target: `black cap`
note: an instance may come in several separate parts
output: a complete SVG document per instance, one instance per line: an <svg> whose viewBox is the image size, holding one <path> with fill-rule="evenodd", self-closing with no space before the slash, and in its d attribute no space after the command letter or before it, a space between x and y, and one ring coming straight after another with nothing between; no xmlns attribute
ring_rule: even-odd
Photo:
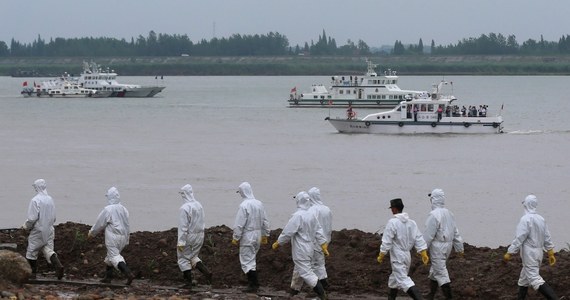
<svg viewBox="0 0 570 300"><path fill-rule="evenodd" d="M401 210L405 207L404 206L403 202L401 198L397 198L390 200L390 207L388 208L397 208Z"/></svg>

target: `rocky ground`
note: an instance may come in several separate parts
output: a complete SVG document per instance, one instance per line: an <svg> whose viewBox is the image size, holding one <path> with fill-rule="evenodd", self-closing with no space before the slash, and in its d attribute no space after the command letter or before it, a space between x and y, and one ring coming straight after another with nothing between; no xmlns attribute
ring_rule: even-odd
<svg viewBox="0 0 570 300"><path fill-rule="evenodd" d="M71 282L66 284L49 281L54 277L45 260L39 259L39 269L45 282L41 284L26 284L18 287L7 283L0 284L1 297L26 299L33 295L45 299L68 298L88 299L117 298L148 299L286 299L293 266L289 245L272 250L270 244L275 241L281 229L273 230L269 245L264 245L258 254L257 267L262 288L258 295L243 294L239 290L247 284L246 276L241 271L238 256L238 248L231 245L231 229L225 226L218 226L207 229L204 244L200 257L215 275L210 287L198 271L193 274L197 285L193 293L177 288L184 283L176 262L176 229L159 232L135 232L131 234L130 244L123 252L126 261L137 277L132 286L126 287L119 285L125 281L116 273L116 286L100 286L95 283L103 275L105 267L103 262L106 252L101 235L91 240L85 239L90 226L70 222L56 225L55 248L66 269L65 280ZM333 231L332 244L328 247L331 254L327 259L327 268L331 287L329 293L330 299L382 299L387 296L387 279L391 271L388 259L380 266L376 261L380 240L378 235L357 230ZM493 249L465 244L465 257L461 258L452 254L448 266L451 276L453 289L457 299L516 299L517 288L516 284L521 267L519 258L515 256L509 264L501 260L507 248L503 247ZM570 295L570 254L567 250L556 253L557 263L554 267L549 267L545 258L540 273L560 297ZM423 266L419 257L413 254L411 277L425 294L429 285L427 277L429 267ZM28 238L22 230L12 231L0 231L0 243L16 243L18 252L24 256ZM315 296L310 289L305 287L299 299ZM530 290L528 299L542 299L540 295ZM402 291L399 296L406 297Z"/></svg>

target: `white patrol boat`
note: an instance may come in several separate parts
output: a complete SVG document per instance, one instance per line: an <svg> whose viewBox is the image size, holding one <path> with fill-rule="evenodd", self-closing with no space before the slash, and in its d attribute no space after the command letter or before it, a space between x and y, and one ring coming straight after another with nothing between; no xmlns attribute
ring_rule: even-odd
<svg viewBox="0 0 570 300"><path fill-rule="evenodd" d="M68 98L76 98L95 97L97 98L108 97L111 93L98 91L94 89L88 89L81 86L72 80L70 81L70 77L66 74L62 75L64 76L47 81L44 81L39 84L34 83L34 87L24 87L21 93L24 97L45 97Z"/></svg>
<svg viewBox="0 0 570 300"><path fill-rule="evenodd" d="M83 62L83 71L77 81L77 83L86 88L93 89L104 92L111 92L110 97L152 97L161 92L166 87L162 86L143 86L136 84L124 84L117 81L118 74L111 70L104 70L95 63L91 63Z"/></svg>
<svg viewBox="0 0 570 300"><path fill-rule="evenodd" d="M489 116L486 105L474 106L460 108L453 102L457 100L454 96L443 96L439 92L447 82L442 81L437 86L432 94L427 97L416 97L402 102L392 110L370 114L361 119L355 117L355 113L349 108L347 118L325 118L341 133L369 133L392 134L445 133L503 133L503 126L502 109L496 116Z"/></svg>
<svg viewBox="0 0 570 300"><path fill-rule="evenodd" d="M407 97L413 98L422 94L426 94L426 91L407 90L403 90L397 85L398 81L398 77L395 71L389 70L385 71L382 75L378 75L374 70L377 65L367 60L368 68L366 73L362 76L333 76L331 79L331 85L328 89L322 84L312 85L310 92L297 93L296 86L291 90L289 100L288 98L289 107L348 107L349 105L353 107L379 107L390 108L394 107Z"/></svg>

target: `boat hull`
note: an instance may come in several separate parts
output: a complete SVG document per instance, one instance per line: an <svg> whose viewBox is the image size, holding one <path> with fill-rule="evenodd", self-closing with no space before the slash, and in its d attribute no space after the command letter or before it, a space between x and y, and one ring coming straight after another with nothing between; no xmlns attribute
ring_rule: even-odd
<svg viewBox="0 0 570 300"><path fill-rule="evenodd" d="M502 117L476 118L470 118L466 117L459 120L450 121L443 119L438 122L420 121L416 122L412 121L373 121L326 118L336 129L339 133L358 133L381 134L448 134L446 133L470 134L503 133Z"/></svg>
<svg viewBox="0 0 570 300"><path fill-rule="evenodd" d="M106 92L98 91L98 92L91 94L51 94L43 92L33 92L35 93L23 92L21 93L24 98L105 98L110 96L112 92Z"/></svg>
<svg viewBox="0 0 570 300"><path fill-rule="evenodd" d="M153 97L157 94L161 92L165 87L157 86L155 87L143 87L130 89L122 91L115 91L111 93L110 97L115 97L136 98L140 98Z"/></svg>
<svg viewBox="0 0 570 300"><path fill-rule="evenodd" d="M377 100L355 99L332 99L328 100L310 99L289 99L288 102L289 107L312 107L317 108L340 107L346 107L351 106L354 108L391 108L399 104L402 100L397 99L395 100Z"/></svg>

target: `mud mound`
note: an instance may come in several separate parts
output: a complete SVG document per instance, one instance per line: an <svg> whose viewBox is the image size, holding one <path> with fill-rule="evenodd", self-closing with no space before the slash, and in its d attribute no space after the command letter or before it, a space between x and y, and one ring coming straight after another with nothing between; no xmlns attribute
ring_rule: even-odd
<svg viewBox="0 0 570 300"><path fill-rule="evenodd" d="M380 236L358 230L347 230L333 231L332 243L329 247L331 256L327 258L327 268L332 292L347 295L368 295L387 296L387 281L391 270L389 260L380 265L375 261L380 243ZM520 260L516 255L508 265L501 261L507 247L493 249L466 244L464 259L452 254L448 266L456 299L516 299L518 278L521 266ZM131 234L129 246L122 253L130 267L139 279L145 279L157 285L168 286L177 286L183 283L182 274L178 268L176 260L176 248L177 230L174 228L166 231L156 232L135 232ZM106 252L102 234L91 240L87 240L88 225L67 222L56 226L55 248L66 269L66 277L70 279L91 279L103 276L105 267L103 262ZM231 288L247 285L247 280L240 267L237 247L231 245L232 230L226 226L217 226L206 229L205 240L200 257L214 274L213 288ZM257 258L260 285L280 291L288 290L293 267L290 244L273 251L270 244L275 241L282 229L273 230L268 245L263 245ZM566 250L556 254L557 264L551 268L544 259L541 274L557 293L559 297L570 295L570 290L566 283L570 282L570 255ZM411 277L422 291L427 292L429 283L427 278L429 267L423 266L419 256L413 255ZM0 243L17 243L19 253L24 255L27 244L27 235L22 231L2 231L0 235ZM45 260L38 260L39 272L50 270ZM206 284L204 277L197 270L193 275L199 284ZM528 299L541 299L540 295L530 290ZM303 290L310 293L307 287Z"/></svg>

